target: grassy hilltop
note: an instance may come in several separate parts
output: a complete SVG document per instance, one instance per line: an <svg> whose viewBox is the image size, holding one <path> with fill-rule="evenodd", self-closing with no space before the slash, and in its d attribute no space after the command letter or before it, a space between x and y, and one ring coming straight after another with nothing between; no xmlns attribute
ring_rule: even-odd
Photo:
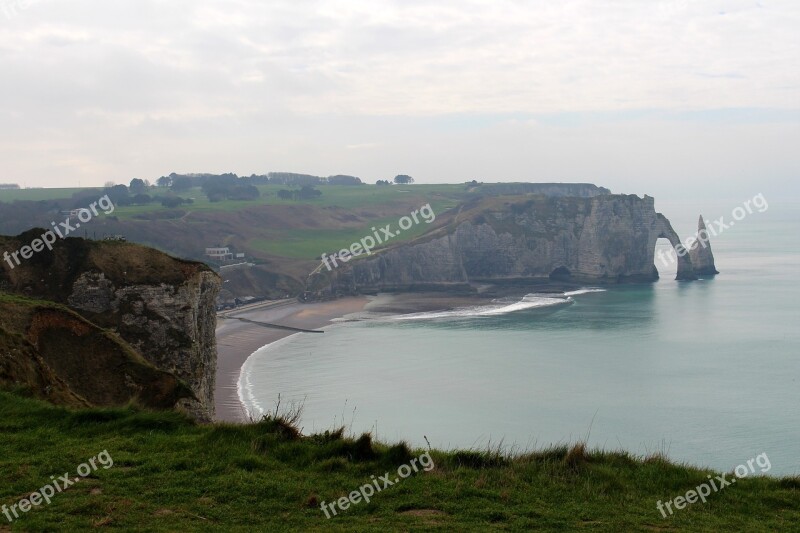
<svg viewBox="0 0 800 533"><path fill-rule="evenodd" d="M134 408L75 410L56 407L14 392L0 392L0 505L12 505L64 473L74 476L77 466L106 449L115 465L97 470L45 504L38 505L11 524L0 514L0 530L29 531L108 529L147 531L412 531L796 531L800 522L799 479L746 478L664 519L656 508L656 500L669 500L706 481L710 471L672 464L658 457L636 458L624 453L588 452L581 446L555 448L511 458L495 452L430 452L435 468L418 472L327 520L319 505L331 502L388 473L394 478L398 467L423 453L400 444L391 446L374 442L367 436L348 438L337 431L302 437L282 416L247 425L197 425L177 413L144 411Z"/></svg>
<svg viewBox="0 0 800 533"><path fill-rule="evenodd" d="M289 187L282 185L261 185L257 187L261 195L258 199L241 201L227 200L211 202L199 187L180 192L181 197L193 199L193 204L168 209L157 203L139 206L117 207L113 214L120 224L111 224L106 218L92 222L92 230L103 228L136 231L136 226L169 224L175 233L184 225L205 226L210 239L235 240L240 247L258 255L310 260L316 260L323 251L338 249L371 232L370 227L395 222L401 217L429 202L437 214L455 206L468 195L464 185L416 185L377 186L373 185L351 186L324 185L318 188L322 193L319 197L299 200L281 200L276 193ZM0 190L0 202L62 200L87 189L22 189L18 190ZM424 232L424 227L418 226L398 238L399 243ZM171 246L169 238L163 236L156 244L163 248ZM104 190L97 188L96 192L99 197ZM181 245L176 235L174 246ZM241 213L249 213L250 217L240 217ZM215 227L224 222L225 229ZM154 232L152 238L158 240L158 234ZM289 212L296 216L288 218Z"/></svg>
<svg viewBox="0 0 800 533"><path fill-rule="evenodd" d="M181 198L192 199L192 203L173 208L163 207L159 202L138 206L118 206L108 215L102 214L80 228L78 236L124 235L128 240L152 247L179 257L207 261L203 254L206 247L221 245L245 253L248 260L256 265L247 271L237 272L228 288L243 295L249 294L279 296L301 292L307 277L320 263L320 255L347 247L373 232L371 228L397 224L398 220L429 203L437 217L475 195L464 185L363 185L359 186L323 185L316 188L323 194L313 198L287 200L279 198L278 191L291 187L270 184L257 186L260 196L253 200L226 200L211 202L203 191L197 187L178 193ZM0 190L0 234L15 235L32 227L49 227L51 221L63 220L60 209L81 207L103 195L103 189L25 189L21 190ZM427 223L419 223L391 240L392 245L411 240L431 228ZM36 214L29 203L23 207L13 202L41 202L35 207L48 210ZM165 187L149 189L151 195L172 194ZM71 197L79 193L88 200L76 200Z"/></svg>

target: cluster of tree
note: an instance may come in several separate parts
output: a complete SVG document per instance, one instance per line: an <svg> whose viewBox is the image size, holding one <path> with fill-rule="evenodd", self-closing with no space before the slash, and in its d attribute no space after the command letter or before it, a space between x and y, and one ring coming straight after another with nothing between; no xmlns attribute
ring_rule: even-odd
<svg viewBox="0 0 800 533"><path fill-rule="evenodd" d="M348 175L336 175L325 177L321 177L312 175L281 172L271 172L266 176L271 184L277 184L293 186L340 185L362 185L363 183L361 179L357 177Z"/></svg>
<svg viewBox="0 0 800 533"><path fill-rule="evenodd" d="M311 186L326 185L360 185L364 183L358 177L346 175L338 175L323 177L305 174L282 172L272 172L267 174L259 175L254 174L240 177L233 173L219 174L221 175L203 173L193 174L182 174L172 173L167 176L160 177L156 182L159 187L171 189L178 192L187 190L193 187L203 187L208 181L229 180L233 179L238 180L243 184L255 186L259 185L274 184L298 187L307 185Z"/></svg>
<svg viewBox="0 0 800 533"><path fill-rule="evenodd" d="M229 173L218 175L206 173L196 174L178 174L173 172L167 176L162 176L156 180L157 186L163 188L169 188L175 191L185 191L195 187L201 187L208 180L214 178L231 178L238 179L237 174Z"/></svg>
<svg viewBox="0 0 800 533"><path fill-rule="evenodd" d="M253 200L260 197L260 192L256 186L247 182L247 178L241 179L234 175L230 174L210 177L201 185L203 191L211 202L216 202L227 199L230 200Z"/></svg>
<svg viewBox="0 0 800 533"><path fill-rule="evenodd" d="M331 185L362 185L363 183L360 178L354 176L344 175L336 175L327 177L327 183Z"/></svg>
<svg viewBox="0 0 800 533"><path fill-rule="evenodd" d="M309 185L305 185L299 190L283 190L278 191L278 198L285 200L306 200L315 198L321 196L322 192Z"/></svg>
<svg viewBox="0 0 800 533"><path fill-rule="evenodd" d="M311 175L282 172L272 172L268 174L269 183L292 186L313 186L323 184L325 178Z"/></svg>
<svg viewBox="0 0 800 533"><path fill-rule="evenodd" d="M130 187L121 184L105 187L99 195L97 191L92 189L79 191L73 195L69 206L70 210L84 208L100 196L107 195L114 205L119 206L148 205L154 203L160 203L163 207L173 208L185 204L190 204L194 201L189 198L182 198L171 193L164 195L152 195L142 191L149 191L149 185L142 180L133 179Z"/></svg>
<svg viewBox="0 0 800 533"><path fill-rule="evenodd" d="M413 184L415 179L410 176L406 175L398 175L393 179L393 183L398 184ZM390 185L392 182L385 180L377 180L376 185Z"/></svg>
<svg viewBox="0 0 800 533"><path fill-rule="evenodd" d="M18 184L6 183L0 183L0 189L8 190L10 189L14 189L16 190L21 188Z"/></svg>

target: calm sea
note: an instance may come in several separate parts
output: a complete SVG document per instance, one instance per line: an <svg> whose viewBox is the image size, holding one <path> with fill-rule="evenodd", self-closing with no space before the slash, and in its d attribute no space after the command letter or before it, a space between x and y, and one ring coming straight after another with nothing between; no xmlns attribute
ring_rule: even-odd
<svg viewBox="0 0 800 533"><path fill-rule="evenodd" d="M675 266L658 265L663 279L653 284L581 291L558 298L530 294L452 312L380 317L327 327L325 335L295 335L256 352L246 363L240 381L240 395L254 414L273 408L280 392L283 403L304 402L303 426L306 433L344 425L354 433L370 431L386 442L402 440L424 447L426 438L439 448L480 448L500 446L520 451L588 439L591 446L643 454L662 452L677 461L727 470L763 452L769 456L773 475L800 474L800 295L797 284L800 271L800 220L798 207L770 199L768 210L748 215L711 241L721 275L696 282L674 282ZM696 230L697 206L658 206L672 221L682 237ZM703 213L710 220L724 215L726 225L737 202L727 202Z"/></svg>

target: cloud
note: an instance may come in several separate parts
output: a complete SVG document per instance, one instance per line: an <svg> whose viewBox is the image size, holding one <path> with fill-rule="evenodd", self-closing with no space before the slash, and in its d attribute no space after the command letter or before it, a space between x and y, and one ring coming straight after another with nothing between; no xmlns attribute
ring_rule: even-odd
<svg viewBox="0 0 800 533"><path fill-rule="evenodd" d="M361 150L377 148L383 145L381 143L369 142L370 143L365 143L349 144L345 146L349 150Z"/></svg>
<svg viewBox="0 0 800 533"><path fill-rule="evenodd" d="M800 41L794 36L800 24L800 6L792 0L612 1L575 0L564 2L508 0L377 1L277 0L121 0L113 2L41 0L7 18L0 13L0 117L0 154L13 174L41 180L47 155L32 161L9 147L21 144L71 146L75 155L50 162L70 176L62 161L83 161L71 175L105 181L91 169L115 169L120 173L166 172L188 166L205 171L191 154L221 158L221 167L230 170L234 153L266 172L265 150L281 163L325 167L324 157L343 162L347 152L371 152L391 161L394 148L413 145L421 127L433 127L444 149L465 129L487 131L498 117L560 127L563 121L594 122L598 115L624 120L646 120L650 111L682 113L724 109L769 109L773 113L800 109ZM399 116L409 120L396 132L372 125L374 120L392 125ZM310 160L304 149L314 143L318 159ZM238 151L252 142L259 157Z"/></svg>

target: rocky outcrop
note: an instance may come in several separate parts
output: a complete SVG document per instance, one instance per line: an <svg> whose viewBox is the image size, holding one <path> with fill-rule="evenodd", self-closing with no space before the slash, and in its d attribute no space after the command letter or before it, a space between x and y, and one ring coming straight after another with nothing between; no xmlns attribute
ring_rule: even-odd
<svg viewBox="0 0 800 533"><path fill-rule="evenodd" d="M158 409L169 409L182 401L193 397L192 391L173 374L156 368L116 335L98 327L76 313L57 304L0 295L0 383L26 389L36 396L58 404L78 407L93 406L119 406L134 401L143 406Z"/></svg>
<svg viewBox="0 0 800 533"><path fill-rule="evenodd" d="M214 413L213 391L216 368L215 301L221 285L218 275L201 263L176 259L156 250L125 242L98 242L71 238L56 243L52 251L45 249L23 264L11 270L5 263L0 271L0 290L64 304L95 325L112 331L154 367L179 379L191 390L190 394L175 400L178 406L200 420L211 420ZM15 238L0 237L0 247L10 250L18 249L45 230L32 230ZM94 379L111 379L101 374Z"/></svg>
<svg viewBox="0 0 800 533"><path fill-rule="evenodd" d="M98 322L111 323L118 334L158 368L170 372L185 382L194 393L195 398L182 400L182 407L199 419L210 421L214 413L213 393L216 368L216 351L215 330L216 326L215 303L220 284L217 275L212 272L198 272L178 285L163 283L157 285L141 284L117 286L101 272L85 272L76 280L68 300L70 307L93 317Z"/></svg>
<svg viewBox="0 0 800 533"><path fill-rule="evenodd" d="M650 281L659 278L654 263L654 251L657 238L667 238L675 248L680 246L680 239L666 218L655 211L653 198L630 195L601 195L592 197L553 197L539 196L523 199L485 198L450 220L445 225L415 241L389 249L372 257L361 256L332 275L331 289L339 292L390 289L400 290L432 284L465 283L473 281L550 279L597 283L616 283L630 281ZM697 278L687 253L679 254L677 279L689 280Z"/></svg>
<svg viewBox="0 0 800 533"><path fill-rule="evenodd" d="M690 246L688 254L695 271L699 275L715 275L719 273L715 266L715 262L709 239L709 233L704 222L702 215L700 215L698 223L698 229L696 238L693 244Z"/></svg>

